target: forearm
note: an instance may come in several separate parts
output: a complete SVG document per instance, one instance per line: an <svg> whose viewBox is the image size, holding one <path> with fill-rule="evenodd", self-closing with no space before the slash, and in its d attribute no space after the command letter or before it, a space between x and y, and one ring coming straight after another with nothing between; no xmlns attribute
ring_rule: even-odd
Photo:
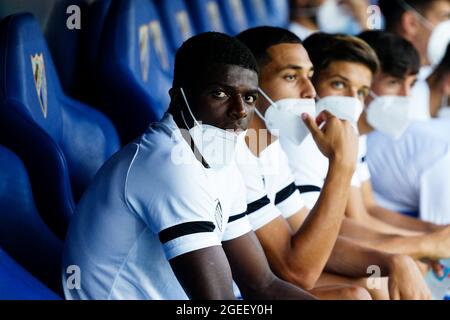
<svg viewBox="0 0 450 320"><path fill-rule="evenodd" d="M289 262L291 268L297 266L301 269L306 270L315 270L311 276L311 271L307 273L316 280L322 272L334 246L337 237L339 232L344 215L349 189L352 171L351 169L343 170L340 166L330 163L328 174L320 196L316 204L302 225L292 238L291 245L291 251Z"/></svg>
<svg viewBox="0 0 450 320"><path fill-rule="evenodd" d="M426 233L440 230L444 227L438 225L420 220L379 206L375 204L369 207L368 210L370 214L378 219L389 223L395 226L413 231Z"/></svg>
<svg viewBox="0 0 450 320"><path fill-rule="evenodd" d="M312 300L316 299L315 297L297 286L287 282L280 279L275 276L272 276L270 281L268 281L266 286L252 289L248 290L242 292L244 299L257 300L274 300L278 299L283 300Z"/></svg>
<svg viewBox="0 0 450 320"><path fill-rule="evenodd" d="M369 266L378 266L380 271L380 276L387 276L389 273L392 255L380 251L365 247L357 243L350 239L343 237L339 237L325 269L326 271L338 274L343 276L355 278L367 277L371 274Z"/></svg>
<svg viewBox="0 0 450 320"><path fill-rule="evenodd" d="M393 234L405 236L410 236L419 235L424 234L417 231L413 231L407 228L399 227L401 226L396 226L390 223L389 220L382 220L377 217L371 215L369 210L368 214L363 216L361 219L361 223L369 228L381 233L389 234Z"/></svg>
<svg viewBox="0 0 450 320"><path fill-rule="evenodd" d="M346 218L343 222L340 235L356 240L361 244L366 247L390 253L409 255L414 258L420 259L434 254L433 243L434 243L432 235L421 236L413 236L407 237L395 235L384 234L373 230L362 225L356 221Z"/></svg>

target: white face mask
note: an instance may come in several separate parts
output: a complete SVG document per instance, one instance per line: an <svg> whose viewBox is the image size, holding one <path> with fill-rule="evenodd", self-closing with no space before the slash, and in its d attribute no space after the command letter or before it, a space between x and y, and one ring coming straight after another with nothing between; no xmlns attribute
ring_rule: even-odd
<svg viewBox="0 0 450 320"><path fill-rule="evenodd" d="M431 66L435 67L441 62L445 54L447 47L450 42L450 20L446 20L442 22L435 26L418 11L403 0L396 0L403 8L403 9L408 11L410 10L414 12L416 16L425 27L431 31L431 34L427 46L427 56Z"/></svg>
<svg viewBox="0 0 450 320"><path fill-rule="evenodd" d="M344 96L327 96L319 99L316 105L316 113L318 114L323 111L326 110L336 116L337 118L349 121L356 129L358 120L363 110L362 104L357 98Z"/></svg>
<svg viewBox="0 0 450 320"><path fill-rule="evenodd" d="M450 43L450 20L447 20L438 24L433 30L428 43L427 50L427 54L429 61L432 66L437 66L442 60L444 58L447 47Z"/></svg>
<svg viewBox="0 0 450 320"><path fill-rule="evenodd" d="M328 33L339 33L348 31L352 24L354 20L353 16L351 14L344 6L339 4L337 0L326 0L322 5L317 8L317 14L316 12L317 21L320 31Z"/></svg>
<svg viewBox="0 0 450 320"><path fill-rule="evenodd" d="M443 95L440 109L439 110L437 116L439 118L450 118L450 109L449 96L447 95Z"/></svg>
<svg viewBox="0 0 450 320"><path fill-rule="evenodd" d="M367 122L376 129L397 140L406 130L413 119L412 106L410 97L398 96L377 96L372 93L370 94L375 98L367 107Z"/></svg>
<svg viewBox="0 0 450 320"><path fill-rule="evenodd" d="M259 88L260 93L272 104L267 109L263 116L256 107L255 110L256 114L265 122L267 128L272 135L279 137L286 137L296 145L300 145L308 135L309 131L301 117L302 113L307 113L314 116L315 110L315 103L314 99L282 99L274 102Z"/></svg>
<svg viewBox="0 0 450 320"><path fill-rule="evenodd" d="M236 146L239 136L238 134L231 130L226 130L209 125L200 123L197 121L192 112L182 87L180 90L188 110L194 122L194 126L188 130L198 150L211 169L220 169L230 164L233 160ZM186 127L188 127L184 115L183 111L181 111L181 115Z"/></svg>

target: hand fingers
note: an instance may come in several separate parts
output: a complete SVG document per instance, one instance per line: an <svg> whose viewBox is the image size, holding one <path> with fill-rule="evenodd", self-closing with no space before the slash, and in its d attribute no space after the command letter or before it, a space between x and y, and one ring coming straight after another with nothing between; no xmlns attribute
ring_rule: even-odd
<svg viewBox="0 0 450 320"><path fill-rule="evenodd" d="M316 137L321 134L321 132L316 121L313 117L306 113L303 113L302 115L302 119L308 129L311 133L313 137Z"/></svg>
<svg viewBox="0 0 450 320"><path fill-rule="evenodd" d="M333 115L333 114L326 110L325 110L321 112L320 112L318 116L317 114L316 121L317 126L320 126L322 123L326 122L330 119L336 116Z"/></svg>

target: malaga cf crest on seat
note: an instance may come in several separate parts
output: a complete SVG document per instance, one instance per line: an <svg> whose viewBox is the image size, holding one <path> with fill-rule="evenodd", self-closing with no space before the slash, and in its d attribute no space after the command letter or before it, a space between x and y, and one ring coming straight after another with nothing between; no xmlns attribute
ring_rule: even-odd
<svg viewBox="0 0 450 320"><path fill-rule="evenodd" d="M45 119L47 116L47 106L48 102L47 95L47 85L45 69L44 57L42 53L33 55L31 58L32 68L34 81L42 112Z"/></svg>

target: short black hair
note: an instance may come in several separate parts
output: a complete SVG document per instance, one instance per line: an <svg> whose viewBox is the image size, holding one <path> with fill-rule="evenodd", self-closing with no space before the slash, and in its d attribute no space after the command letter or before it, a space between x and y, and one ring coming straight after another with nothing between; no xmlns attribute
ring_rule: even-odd
<svg viewBox="0 0 450 320"><path fill-rule="evenodd" d="M320 72L328 68L331 63L339 61L360 63L366 66L374 74L379 70L379 62L375 52L366 42L356 37L340 34L331 34L320 32L313 34L304 40L303 44L314 66L314 77L318 76Z"/></svg>
<svg viewBox="0 0 450 320"><path fill-rule="evenodd" d="M199 75L202 71L207 72L212 64L221 64L236 65L254 71L258 74L258 69L256 61L250 50L243 44L235 38L219 32L205 32L194 36L183 43L176 53L174 70L173 87L187 87L192 86L192 79Z"/></svg>
<svg viewBox="0 0 450 320"><path fill-rule="evenodd" d="M378 4L383 15L385 19L385 29L388 31L395 31L396 26L401 20L402 15L406 12L405 5L410 7L414 9L423 15L433 4L433 2L439 0L379 0Z"/></svg>
<svg viewBox="0 0 450 320"><path fill-rule="evenodd" d="M267 53L267 49L275 45L287 43L302 44L301 39L289 30L277 27L265 26L250 28L238 34L236 38L246 45L254 55L260 67L264 66L265 64L269 62L269 57Z"/></svg>
<svg viewBox="0 0 450 320"><path fill-rule="evenodd" d="M401 78L407 75L417 74L420 69L420 58L419 54L413 45L409 41L398 35L388 32L375 30L371 31L365 31L357 36L367 43L375 50L381 65L381 71L395 77Z"/></svg>

